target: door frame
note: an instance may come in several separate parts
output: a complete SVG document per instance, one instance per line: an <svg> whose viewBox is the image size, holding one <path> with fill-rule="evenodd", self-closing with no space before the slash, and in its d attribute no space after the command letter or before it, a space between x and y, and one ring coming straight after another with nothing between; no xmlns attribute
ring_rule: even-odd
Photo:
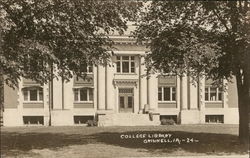
<svg viewBox="0 0 250 158"><path fill-rule="evenodd" d="M135 98L134 91L134 87L118 87L117 91L118 95L117 93L118 99L117 97L118 103L118 112L121 113L134 113L134 106ZM128 109L132 109L127 111L126 110L122 111L121 112L120 101L120 96L124 96L124 103L126 108L126 102L127 104L128 102L128 97L131 96L132 96L133 100L132 101L132 106L131 108L127 108ZM132 89L133 92L131 93L124 93L124 95L120 95L119 90L120 89ZM124 109L126 109L125 107Z"/></svg>

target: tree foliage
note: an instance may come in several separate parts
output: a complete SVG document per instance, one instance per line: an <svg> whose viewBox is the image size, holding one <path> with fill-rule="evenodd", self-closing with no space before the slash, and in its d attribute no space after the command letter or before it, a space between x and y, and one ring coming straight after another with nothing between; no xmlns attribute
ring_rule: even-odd
<svg viewBox="0 0 250 158"><path fill-rule="evenodd" d="M156 71L161 70L165 72L171 72L181 76L185 73L194 79L198 79L202 75L215 80L222 79L226 79L230 80L233 76L236 76L237 82L240 122L239 135L241 140L247 142L249 137L248 128L248 116L250 100L250 24L250 1L160 1L154 0L147 4L138 21L138 29L134 32L134 36L138 39L138 42L146 42L151 51L148 53L147 60L148 68Z"/></svg>
<svg viewBox="0 0 250 158"><path fill-rule="evenodd" d="M237 4L237 14L239 14L237 21L238 25L237 30L233 30L233 21L232 17L233 11L232 2L218 2L196 1L189 2L171 1L152 1L145 9L145 11L141 13L141 17L138 21L138 28L134 34L137 38L139 42L146 41L151 50L148 57L154 62L149 62L149 64L152 68L161 69L168 72L173 72L179 74L186 73L188 71L194 76L203 72L207 74L207 76L215 78L227 78L236 73L236 69L238 66L243 67L242 62L245 57L246 53L249 48L249 24L247 20L249 12L249 2L244 1ZM239 48L241 55L231 51L233 46L235 46L230 43L234 43Z"/></svg>
<svg viewBox="0 0 250 158"><path fill-rule="evenodd" d="M87 64L104 64L108 62L110 54L107 52L112 50L112 43L108 35L115 31L122 33L127 28L126 21L133 19L136 13L138 5L132 1L118 0L100 1L102 0L50 0L46 1L42 0L1 0L0 5L0 28L1 38L0 65L1 71L5 76L5 81L10 85L16 85L21 77L33 79L39 82L44 83L57 76L62 76L66 79L71 78L73 74L83 76L83 66ZM57 73L52 72L50 67L58 70Z"/></svg>

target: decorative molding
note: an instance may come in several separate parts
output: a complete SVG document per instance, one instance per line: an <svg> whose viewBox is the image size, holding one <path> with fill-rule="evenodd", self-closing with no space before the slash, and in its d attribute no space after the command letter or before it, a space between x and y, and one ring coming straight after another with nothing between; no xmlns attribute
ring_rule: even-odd
<svg viewBox="0 0 250 158"><path fill-rule="evenodd" d="M115 87L115 88L121 86L135 86L137 89L138 83L138 79L115 79L114 78L113 83Z"/></svg>

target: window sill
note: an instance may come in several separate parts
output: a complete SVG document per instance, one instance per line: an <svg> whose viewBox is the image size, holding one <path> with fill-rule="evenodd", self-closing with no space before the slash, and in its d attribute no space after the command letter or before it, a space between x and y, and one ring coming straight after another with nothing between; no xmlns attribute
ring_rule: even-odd
<svg viewBox="0 0 250 158"><path fill-rule="evenodd" d="M94 102L92 101L86 101L82 102L74 102L74 104L92 104Z"/></svg>
<svg viewBox="0 0 250 158"><path fill-rule="evenodd" d="M219 103L223 103L223 101L205 101L205 103L209 103L214 104L212 103L216 104Z"/></svg>
<svg viewBox="0 0 250 158"><path fill-rule="evenodd" d="M45 102L41 101L24 101L23 104L43 104Z"/></svg>
<svg viewBox="0 0 250 158"><path fill-rule="evenodd" d="M176 103L176 101L158 101L158 103Z"/></svg>
<svg viewBox="0 0 250 158"><path fill-rule="evenodd" d="M115 73L115 75L137 75L137 73Z"/></svg>

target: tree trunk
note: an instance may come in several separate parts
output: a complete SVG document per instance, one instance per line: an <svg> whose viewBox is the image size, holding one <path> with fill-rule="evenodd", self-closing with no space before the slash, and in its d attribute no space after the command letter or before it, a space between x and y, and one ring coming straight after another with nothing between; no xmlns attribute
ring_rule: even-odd
<svg viewBox="0 0 250 158"><path fill-rule="evenodd" d="M0 126L2 126L3 120L4 105L4 79L1 69L0 72L1 70L0 75Z"/></svg>
<svg viewBox="0 0 250 158"><path fill-rule="evenodd" d="M248 116L250 103L249 90L249 86L247 78L247 75L244 75L245 78L241 78L243 77L239 74L237 75L236 76L237 81L238 99L239 117L239 139L241 143L249 143L249 130L248 123L249 119Z"/></svg>

